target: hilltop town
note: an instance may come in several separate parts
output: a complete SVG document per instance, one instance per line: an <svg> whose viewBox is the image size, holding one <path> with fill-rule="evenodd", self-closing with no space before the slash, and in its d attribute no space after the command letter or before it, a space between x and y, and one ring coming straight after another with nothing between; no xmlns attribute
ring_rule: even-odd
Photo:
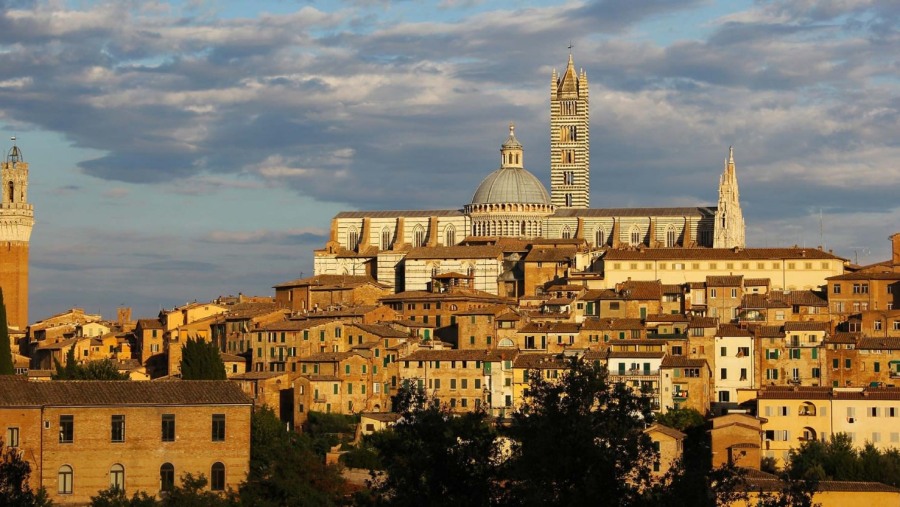
<svg viewBox="0 0 900 507"><path fill-rule="evenodd" d="M271 294L226 296L165 309L157 315L135 316L124 306L112 320L77 308L28 322L28 240L34 220L26 192L28 166L17 146L2 164L3 198L0 208L0 243L5 245L0 272L18 381L0 388L0 421L6 425L5 445L27 449L35 486L44 486L57 504L80 503L128 474L128 490L160 491L184 470L204 470L214 491L236 487L248 471L251 410L265 405L297 432L314 412L359 416L359 433L371 433L396 421L391 398L411 381L456 414L483 411L502 425L528 397L529 375L558 380L573 357L606 366L610 380L647 397L656 414L691 408L709 419L712 462L759 470L764 459L783 467L792 449L845 432L858 449L869 443L879 450L900 446L900 232L890 237L892 257L863 267L819 247L748 248L734 150L724 150L716 205L670 208L590 208L589 94L586 71L576 71L571 54L565 70L552 75L550 105L550 192L525 166L525 150L511 125L500 148L500 165L477 186L471 201L453 210L347 211L332 218L329 242L313 253L315 274L275 285ZM190 338L217 346L229 381L181 381L182 351ZM133 382L74 384L50 379L70 358L82 364L108 359ZM659 426L651 436L667 453L666 467L676 459L685 433ZM143 459L159 443L162 455Z"/></svg>

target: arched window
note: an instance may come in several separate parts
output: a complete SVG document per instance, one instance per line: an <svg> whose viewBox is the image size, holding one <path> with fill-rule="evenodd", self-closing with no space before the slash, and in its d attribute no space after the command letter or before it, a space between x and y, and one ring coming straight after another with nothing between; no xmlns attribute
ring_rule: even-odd
<svg viewBox="0 0 900 507"><path fill-rule="evenodd" d="M110 483L110 488L115 489L124 490L125 486L125 471L122 465L117 463L112 466L109 473Z"/></svg>
<svg viewBox="0 0 900 507"><path fill-rule="evenodd" d="M347 242L348 246L346 247L350 250L356 250L358 246L359 242L359 231L354 227L350 227L352 228L348 231Z"/></svg>
<svg viewBox="0 0 900 507"><path fill-rule="evenodd" d="M509 348L514 347L515 345L513 341L508 338L504 338L498 343L498 347Z"/></svg>
<svg viewBox="0 0 900 507"><path fill-rule="evenodd" d="M72 494L73 490L73 470L71 466L67 465L64 465L59 468L58 475L58 494Z"/></svg>
<svg viewBox="0 0 900 507"><path fill-rule="evenodd" d="M565 207L572 207L573 198L571 193L567 193L566 195L565 193Z"/></svg>
<svg viewBox="0 0 900 507"><path fill-rule="evenodd" d="M632 226L630 233L630 243L632 246L636 246L642 243L641 238L640 229L636 226Z"/></svg>
<svg viewBox="0 0 900 507"><path fill-rule="evenodd" d="M424 246L425 242L425 232L422 226L417 224L414 228L413 233L413 247L420 247Z"/></svg>
<svg viewBox="0 0 900 507"><path fill-rule="evenodd" d="M599 226L595 233L595 246L598 247L605 245L606 241L606 237L604 229Z"/></svg>
<svg viewBox="0 0 900 507"><path fill-rule="evenodd" d="M677 245L677 241L676 232L674 226L668 225L666 232L666 247L674 247Z"/></svg>
<svg viewBox="0 0 900 507"><path fill-rule="evenodd" d="M456 244L455 237L455 229L452 225L448 225L445 230L445 246L452 246Z"/></svg>
<svg viewBox="0 0 900 507"><path fill-rule="evenodd" d="M9 201L10 203L14 202L14 182L10 181L8 184L8 189Z"/></svg>
<svg viewBox="0 0 900 507"><path fill-rule="evenodd" d="M212 491L223 491L225 488L225 465L220 462L216 462L211 466L210 481L210 487Z"/></svg>
<svg viewBox="0 0 900 507"><path fill-rule="evenodd" d="M386 227L382 229L381 236L381 250L390 250L391 236L390 230Z"/></svg>
<svg viewBox="0 0 900 507"><path fill-rule="evenodd" d="M170 463L164 463L160 468L160 491L166 492L174 490L175 471L174 466Z"/></svg>
<svg viewBox="0 0 900 507"><path fill-rule="evenodd" d="M562 235L562 239L570 239L571 237L571 232L568 226L563 227Z"/></svg>

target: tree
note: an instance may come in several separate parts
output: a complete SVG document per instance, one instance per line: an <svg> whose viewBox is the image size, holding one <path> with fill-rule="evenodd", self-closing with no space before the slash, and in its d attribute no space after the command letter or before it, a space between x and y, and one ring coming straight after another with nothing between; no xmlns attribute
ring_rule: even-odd
<svg viewBox="0 0 900 507"><path fill-rule="evenodd" d="M187 380L226 380L225 367L218 348L214 343L188 338L182 349L181 369L182 379Z"/></svg>
<svg viewBox="0 0 900 507"><path fill-rule="evenodd" d="M381 505L404 506L430 505L435 506L480 505L486 506L496 503L499 497L498 473L499 453L497 434L487 422L487 414L480 410L456 416L434 398L428 397L415 381L404 382L395 401L395 407L402 417L392 428L370 436L371 445L376 449L385 473L382 477L373 473L372 488L376 503Z"/></svg>
<svg viewBox="0 0 900 507"><path fill-rule="evenodd" d="M326 465L323 458L316 454L308 437L287 430L271 409L264 406L254 412L251 421L251 445L250 468L247 478L240 486L239 497L241 505L251 505L261 507L285 507L298 505L327 507L339 504L345 493L345 484L336 467Z"/></svg>
<svg viewBox="0 0 900 507"><path fill-rule="evenodd" d="M656 422L679 430L683 432L695 428L705 426L705 420L702 414L696 410L691 408L677 408L668 411L664 414L656 415Z"/></svg>
<svg viewBox="0 0 900 507"><path fill-rule="evenodd" d="M518 505L589 505L600 499L611 505L634 505L639 503L642 492L650 486L652 466L657 457L650 439L643 431L652 420L650 398L634 391L620 383L610 384L605 365L573 357L560 381L549 381L534 371L529 377L528 396L514 416L509 432L514 442L512 458L509 462L508 501Z"/></svg>
<svg viewBox="0 0 900 507"><path fill-rule="evenodd" d="M15 369L13 361L8 329L5 302L4 304L2 289L0 289L0 375L11 375L15 374Z"/></svg>
<svg viewBox="0 0 900 507"><path fill-rule="evenodd" d="M75 357L75 346L69 348L66 357L66 363L63 367L59 362L55 360L56 373L52 375L52 380L129 380L129 376L124 373L120 373L114 362L107 359L95 361L90 361L83 365L79 365Z"/></svg>
<svg viewBox="0 0 900 507"><path fill-rule="evenodd" d="M23 459L19 449L8 447L0 439L0 505L12 507L44 507L53 505L48 499L46 493L42 488L36 491L32 490L29 481L31 470L29 462Z"/></svg>

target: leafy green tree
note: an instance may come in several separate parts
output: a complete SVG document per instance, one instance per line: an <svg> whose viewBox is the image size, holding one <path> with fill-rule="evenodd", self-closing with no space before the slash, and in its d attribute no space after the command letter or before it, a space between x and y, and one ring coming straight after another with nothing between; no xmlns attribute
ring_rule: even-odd
<svg viewBox="0 0 900 507"><path fill-rule="evenodd" d="M182 379L187 380L226 380L225 367L218 348L214 343L188 338L182 349L181 369Z"/></svg>
<svg viewBox="0 0 900 507"><path fill-rule="evenodd" d="M693 428L701 427L705 426L705 419L699 411L691 408L678 408L667 411L665 414L656 415L656 422L679 430L683 432Z"/></svg>
<svg viewBox="0 0 900 507"><path fill-rule="evenodd" d="M406 382L397 395L394 406L402 417L392 428L372 435L370 440L383 465L384 475L373 474L372 488L377 505L404 506L430 505L435 506L479 505L486 506L496 503L499 497L498 469L499 453L497 434L487 422L487 415L481 410L457 416L452 414L434 398L429 398L416 382Z"/></svg>
<svg viewBox="0 0 900 507"><path fill-rule="evenodd" d="M190 473L186 473L181 476L181 485L172 489L163 497L159 503L160 507L226 507L234 504L228 496L207 490L208 481L206 477L201 473L196 476Z"/></svg>
<svg viewBox="0 0 900 507"><path fill-rule="evenodd" d="M327 507L340 504L346 492L346 486L337 468L325 464L323 458L316 454L308 437L287 430L271 409L263 407L254 412L251 421L251 445L250 468L247 478L241 485L238 494L241 505L250 505L258 507L320 506Z"/></svg>
<svg viewBox="0 0 900 507"><path fill-rule="evenodd" d="M65 366L62 366L59 362L55 360L56 373L52 375L52 380L129 380L129 375L119 372L114 362L107 359L95 361L90 361L83 365L79 365L75 357L75 347L70 347L67 353Z"/></svg>
<svg viewBox="0 0 900 507"><path fill-rule="evenodd" d="M32 490L29 481L31 473L31 467L28 461L22 459L19 449L6 447L0 439L0 505L12 507L47 507L53 505L42 488L36 491Z"/></svg>
<svg viewBox="0 0 900 507"><path fill-rule="evenodd" d="M13 375L15 371L12 355L11 346L9 337L5 303L4 304L2 289L0 289L0 375Z"/></svg>
<svg viewBox="0 0 900 507"><path fill-rule="evenodd" d="M508 471L508 501L518 505L589 505L600 499L610 505L638 505L642 494L651 485L652 465L658 457L650 439L643 431L652 418L650 399L620 383L610 383L605 365L573 358L560 381L549 381L536 372L529 376L529 396L513 417L509 433L515 443Z"/></svg>
<svg viewBox="0 0 900 507"><path fill-rule="evenodd" d="M149 495L144 491L136 492L130 499L125 493L123 489L118 487L113 486L105 490L100 491L96 496L92 496L90 506L93 507L158 507L158 502L154 496Z"/></svg>

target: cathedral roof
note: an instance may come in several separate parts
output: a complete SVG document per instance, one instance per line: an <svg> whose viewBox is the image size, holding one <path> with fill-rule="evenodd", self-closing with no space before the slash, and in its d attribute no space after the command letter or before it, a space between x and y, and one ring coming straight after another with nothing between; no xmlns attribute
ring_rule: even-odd
<svg viewBox="0 0 900 507"><path fill-rule="evenodd" d="M495 204L513 203L536 204L551 204L548 192L538 178L523 168L509 167L504 167L495 171L486 177L479 186L472 199L472 204Z"/></svg>

